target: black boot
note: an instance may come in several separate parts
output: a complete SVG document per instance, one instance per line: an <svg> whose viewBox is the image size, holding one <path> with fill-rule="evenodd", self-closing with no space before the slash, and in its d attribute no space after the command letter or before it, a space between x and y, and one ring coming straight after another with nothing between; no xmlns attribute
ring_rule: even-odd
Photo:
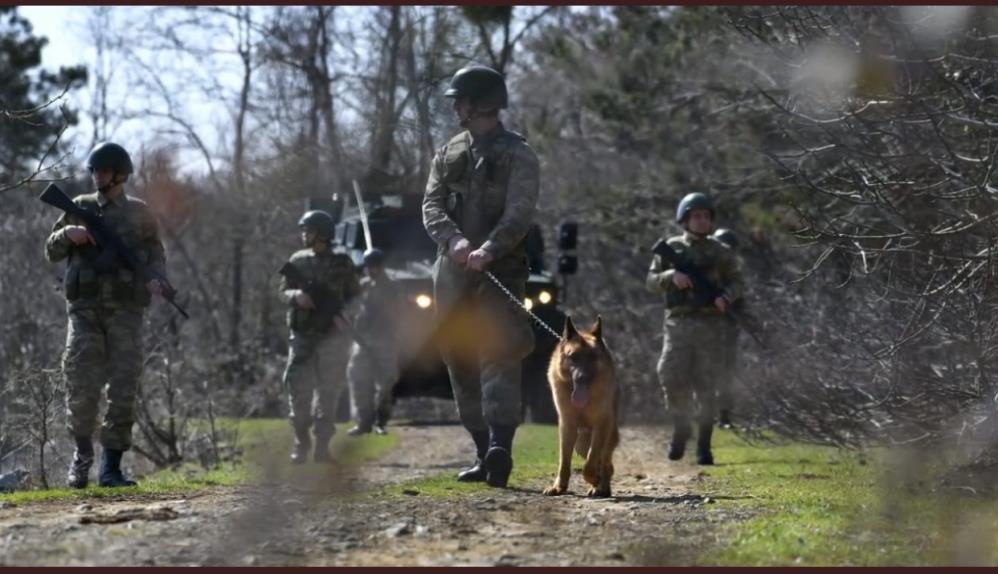
<svg viewBox="0 0 998 574"><path fill-rule="evenodd" d="M674 429L668 452L668 458L671 460L678 460L682 458L685 452L686 442L690 439L691 429L690 424L686 418L677 416L674 421Z"/></svg>
<svg viewBox="0 0 998 574"><path fill-rule="evenodd" d="M306 462L311 446L311 439L308 427L304 428L294 428L294 440L292 452L290 457L292 464L302 464Z"/></svg>
<svg viewBox="0 0 998 574"><path fill-rule="evenodd" d="M317 463L332 463L334 459L330 456L328 448L330 441L335 430L331 432L316 433L315 441L315 447L313 455L313 460Z"/></svg>
<svg viewBox="0 0 998 574"><path fill-rule="evenodd" d="M360 420L355 426L348 430L346 434L349 436L359 436L363 434L369 434L372 430L372 425L370 421L366 420Z"/></svg>
<svg viewBox="0 0 998 574"><path fill-rule="evenodd" d="M711 451L711 438L713 430L713 423L701 423L698 428L697 451L697 464L702 465L714 465L714 460Z"/></svg>
<svg viewBox="0 0 998 574"><path fill-rule="evenodd" d="M120 468L120 463L124 451L104 447L102 451L99 473L99 478L98 485L104 487L113 487L136 486L136 482L128 479L124 476Z"/></svg>
<svg viewBox="0 0 998 574"><path fill-rule="evenodd" d="M734 427L731 421L731 415L729 409L723 409L719 411L718 427L725 429L730 429Z"/></svg>
<svg viewBox="0 0 998 574"><path fill-rule="evenodd" d="M375 418L373 429L374 432L379 435L387 435L387 424L390 417L389 410L390 407L380 407L377 411Z"/></svg>
<svg viewBox="0 0 998 574"><path fill-rule="evenodd" d="M484 460L484 466L487 472L486 481L490 486L503 488L507 486L513 463L511 455L513 438L516 428L515 426L501 426L497 425L490 428L490 444Z"/></svg>
<svg viewBox="0 0 998 574"><path fill-rule="evenodd" d="M482 482L486 480L486 471L484 465L484 461L489 445L489 433L486 431L477 431L471 433L476 447L476 461L475 465L461 472L457 476L457 480L461 482Z"/></svg>
<svg viewBox="0 0 998 574"><path fill-rule="evenodd" d="M94 459L94 451L92 439L88 436L75 436L76 447L67 477L67 484L70 488L83 489L88 485L89 473L91 467Z"/></svg>

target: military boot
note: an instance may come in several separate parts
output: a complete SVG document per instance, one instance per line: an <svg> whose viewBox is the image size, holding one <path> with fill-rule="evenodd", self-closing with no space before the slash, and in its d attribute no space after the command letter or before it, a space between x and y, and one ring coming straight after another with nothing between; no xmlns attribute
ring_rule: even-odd
<svg viewBox="0 0 998 574"><path fill-rule="evenodd" d="M486 480L487 473L484 466L484 462L489 446L489 433L486 431L477 431L472 433L472 437L476 446L476 463L471 467L461 472L457 476L457 480L463 482L482 482Z"/></svg>
<svg viewBox="0 0 998 574"><path fill-rule="evenodd" d="M373 429L374 432L379 435L387 435L387 426L389 418L388 408L379 408L376 414Z"/></svg>
<svg viewBox="0 0 998 574"><path fill-rule="evenodd" d="M507 486L513 463L511 455L513 438L516 430L516 426L503 426L497 425L490 428L490 444L484 460L484 466L487 472L486 481L490 486L503 488Z"/></svg>
<svg viewBox="0 0 998 574"><path fill-rule="evenodd" d="M702 465L713 465L714 462L711 450L711 440L713 429L713 423L709 422L700 424L698 429L697 448L697 464Z"/></svg>
<svg viewBox="0 0 998 574"><path fill-rule="evenodd" d="M355 426L348 430L346 434L349 436L359 436L363 434L369 434L372 430L372 425L370 421L360 420Z"/></svg>
<svg viewBox="0 0 998 574"><path fill-rule="evenodd" d="M99 478L98 485L104 487L115 487L134 486L138 484L134 481L130 480L124 476L120 468L121 459L124 453L122 450L111 449L106 447L102 449L99 473Z"/></svg>
<svg viewBox="0 0 998 574"><path fill-rule="evenodd" d="M330 432L316 433L315 441L315 446L313 454L313 460L317 463L326 463L326 464L334 462L329 452L329 444L334 432Z"/></svg>
<svg viewBox="0 0 998 574"><path fill-rule="evenodd" d="M311 438L308 428L294 428L294 440L292 452L290 457L293 464L302 464L307 462L308 454L311 447Z"/></svg>
<svg viewBox="0 0 998 574"><path fill-rule="evenodd" d="M731 420L731 412L727 409L723 409L719 411L718 426L724 429L730 429L734 427Z"/></svg>
<svg viewBox="0 0 998 574"><path fill-rule="evenodd" d="M668 458L671 460L678 460L683 457L685 450L686 444L690 437L691 429L689 421L684 417L676 416L674 422L674 429L668 452Z"/></svg>
<svg viewBox="0 0 998 574"><path fill-rule="evenodd" d="M67 477L67 484L70 488L83 489L88 485L89 476L89 472L94 460L94 449L92 439L88 436L75 436L76 447Z"/></svg>

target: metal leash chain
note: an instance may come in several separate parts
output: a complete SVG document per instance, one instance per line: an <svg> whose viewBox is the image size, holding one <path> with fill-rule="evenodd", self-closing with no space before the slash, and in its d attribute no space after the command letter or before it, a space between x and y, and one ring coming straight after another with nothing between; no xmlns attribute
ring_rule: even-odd
<svg viewBox="0 0 998 574"><path fill-rule="evenodd" d="M518 298L489 271L484 271L484 273L514 304L527 313L529 317L559 341L563 341L563 337L559 334L525 306Z"/></svg>

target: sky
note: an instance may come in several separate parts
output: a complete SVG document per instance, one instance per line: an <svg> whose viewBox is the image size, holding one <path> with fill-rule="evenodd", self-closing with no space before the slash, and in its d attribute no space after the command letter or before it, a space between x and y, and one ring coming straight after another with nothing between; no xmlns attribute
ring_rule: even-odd
<svg viewBox="0 0 998 574"><path fill-rule="evenodd" d="M87 22L92 6L18 6L18 12L32 23L35 35L47 37L49 42L42 52L42 66L55 71L61 66L84 65L91 67L96 59L96 49L88 39ZM80 111L78 124L68 129L63 138L70 144L71 158L81 167L89 151L93 132L93 123L86 112L91 105L91 84L71 93L66 97L69 107ZM147 122L134 120L124 122L111 133L111 139L124 146L135 156L139 145L149 139L142 133L150 128ZM188 103L186 111L196 124L211 125L218 121L218 106L192 100ZM179 168L188 173L204 173L207 169L203 158L197 152L181 150L179 154ZM115 6L112 11L116 22L141 20L139 12L147 7ZM121 75L112 84L112 92L107 99L112 103L127 98L128 88ZM211 149L216 149L217 135L210 129L201 134Z"/></svg>

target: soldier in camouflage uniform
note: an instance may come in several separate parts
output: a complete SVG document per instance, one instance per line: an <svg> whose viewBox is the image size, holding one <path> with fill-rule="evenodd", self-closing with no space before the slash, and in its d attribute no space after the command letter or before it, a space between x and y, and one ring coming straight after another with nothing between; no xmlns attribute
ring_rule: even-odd
<svg viewBox="0 0 998 574"><path fill-rule="evenodd" d="M667 456L672 460L681 459L691 432L690 423L695 399L699 404L697 454L697 464L714 464L710 444L716 410L715 385L724 378L722 359L726 351L717 347L725 342L729 326L724 314L728 307L742 296L742 281L737 259L729 248L710 235L714 213L710 200L703 193L693 193L684 197L678 206L676 219L685 229L685 234L668 239L668 244L699 269L725 293L712 301L701 301L694 294L690 277L674 269L656 253L646 279L646 287L653 292L665 294L666 304L662 355L656 368L675 427Z"/></svg>
<svg viewBox="0 0 998 574"><path fill-rule="evenodd" d="M101 391L106 388L107 409L100 429L101 457L98 483L102 486L128 486L137 484L124 476L120 468L122 454L131 447L134 406L143 364L142 332L144 308L149 305L152 294L161 294L165 286L156 279L144 283L118 258L100 257L101 249L85 226L74 217L63 214L55 223L46 243L46 258L52 262L68 260L64 283L69 319L63 367L67 385L67 426L76 446L66 481L71 488L86 488L94 455L92 437L96 429ZM126 150L114 143L103 143L95 148L88 157L87 166L98 192L77 196L73 201L81 207L101 215L108 228L155 271L165 276L165 251L159 235L157 222L145 203L125 193L124 184L134 168Z"/></svg>
<svg viewBox="0 0 998 574"><path fill-rule="evenodd" d="M482 271L489 271L519 300L523 300L529 271L523 242L532 222L539 190L539 161L522 136L506 130L499 120L499 109L507 107L507 89L501 73L484 66L468 66L456 72L444 96L454 98L454 109L464 130L453 138L434 156L423 202L423 224L439 248L434 270L436 312L443 321L441 346L462 423L474 439L477 457L475 465L457 476L460 481L485 481L492 486L505 487L512 468L512 441L521 416L521 362L533 349L534 337L526 316Z"/></svg>
<svg viewBox="0 0 998 574"><path fill-rule="evenodd" d="M722 355L723 371L724 375L717 383L717 395L718 423L721 428L732 428L731 415L733 407L733 389L737 375L738 367L738 341L740 333L740 329L738 325L732 322L728 322L724 340L720 342L720 351ZM715 238L730 249L737 259L737 236L730 229L717 229L713 234ZM732 303L734 308L743 313L745 298L743 297Z"/></svg>
<svg viewBox="0 0 998 574"><path fill-rule="evenodd" d="M372 429L378 434L384 435L391 408L392 389L399 377L398 356L398 343L395 338L397 327L395 322L400 312L400 293L394 283L384 271L384 252L375 248L364 253L365 276L361 281L362 294L358 312L353 321L355 341L352 346L347 371L351 400L351 412L356 424L347 434L353 436L370 433Z"/></svg>
<svg viewBox="0 0 998 574"><path fill-rule="evenodd" d="M305 248L294 253L289 261L310 284L301 285L282 274L278 297L288 306L287 320L290 331L288 359L283 381L289 397L290 420L294 433L294 442L291 459L294 464L305 463L313 440L310 431L314 428L314 461L332 462L327 447L335 431L334 420L338 398L343 388L346 360L350 345L349 326L342 316L317 312L317 306L327 304L334 309L343 306L359 293L359 282L352 262L347 255L333 252L330 246L334 225L332 217L324 211L314 210L304 214L299 223ZM305 289L314 287L328 290L329 302L316 302Z"/></svg>

